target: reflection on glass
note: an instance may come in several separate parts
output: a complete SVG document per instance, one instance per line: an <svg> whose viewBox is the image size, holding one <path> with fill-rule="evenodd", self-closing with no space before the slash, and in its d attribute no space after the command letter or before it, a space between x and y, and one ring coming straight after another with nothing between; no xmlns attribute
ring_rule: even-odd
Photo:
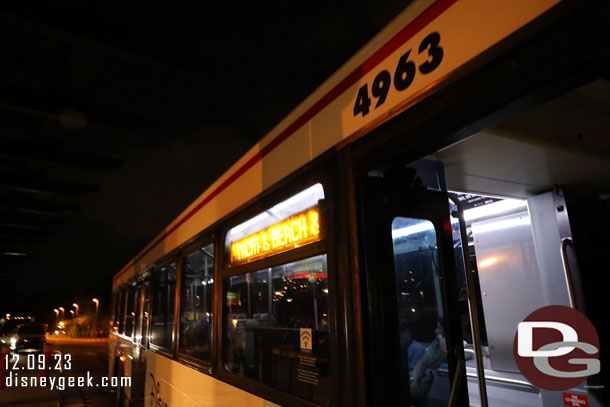
<svg viewBox="0 0 610 407"><path fill-rule="evenodd" d="M172 348L173 338L174 315L175 299L176 269L176 263L174 262L168 265L158 268L153 271L153 284L152 319L151 338L150 342L155 345L168 349Z"/></svg>
<svg viewBox="0 0 610 407"><path fill-rule="evenodd" d="M138 295L136 298L136 317L135 338L136 342L145 346L147 345L146 337L146 333L148 329L148 304L149 300L148 295L148 286L146 285L139 286Z"/></svg>
<svg viewBox="0 0 610 407"><path fill-rule="evenodd" d="M127 289L126 309L124 319L125 323L124 324L124 329L123 334L131 338L133 334L133 328L134 324L135 314L134 306L135 302L136 288L133 286L129 286Z"/></svg>
<svg viewBox="0 0 610 407"><path fill-rule="evenodd" d="M224 279L225 332L224 356L225 368L229 371L313 402L323 404L330 399L330 378L327 268L325 254L306 259Z"/></svg>
<svg viewBox="0 0 610 407"><path fill-rule="evenodd" d="M205 362L211 362L211 351L213 319L213 308L214 267L213 244L209 244L186 256L182 263L181 299L179 352Z"/></svg>
<svg viewBox="0 0 610 407"><path fill-rule="evenodd" d="M446 405L450 390L446 359L446 350L441 292L439 282L439 265L436 234L433 224L427 220L398 217L392 221L392 230L395 274L397 293L398 319L401 353L401 406L419 406Z"/></svg>
<svg viewBox="0 0 610 407"><path fill-rule="evenodd" d="M114 293L114 305L113 312L114 316L113 323L113 331L118 332L121 325L122 311L123 291L119 290Z"/></svg>

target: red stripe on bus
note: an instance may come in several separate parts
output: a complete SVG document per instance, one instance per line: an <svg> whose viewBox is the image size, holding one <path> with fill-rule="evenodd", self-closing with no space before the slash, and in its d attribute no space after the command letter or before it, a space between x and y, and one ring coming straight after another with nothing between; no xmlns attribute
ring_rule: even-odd
<svg viewBox="0 0 610 407"><path fill-rule="evenodd" d="M272 151L350 87L373 69L387 57L457 1L458 0L438 0L406 26L358 67L334 87L312 106L238 169L182 218L127 265L114 277L117 278L141 259L201 209L265 156Z"/></svg>

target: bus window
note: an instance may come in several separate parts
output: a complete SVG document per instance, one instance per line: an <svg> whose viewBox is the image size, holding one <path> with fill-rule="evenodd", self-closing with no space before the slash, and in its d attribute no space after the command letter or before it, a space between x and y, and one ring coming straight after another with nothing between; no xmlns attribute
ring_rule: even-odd
<svg viewBox="0 0 610 407"><path fill-rule="evenodd" d="M174 314L175 300L176 268L176 262L157 268L153 272L153 280L152 325L150 343L163 348L170 349L173 343Z"/></svg>
<svg viewBox="0 0 610 407"><path fill-rule="evenodd" d="M136 288L130 285L126 290L126 296L127 294L126 303L125 319L124 330L123 334L131 338L133 335L133 330L135 314L135 308L134 310L135 300L134 302L136 292Z"/></svg>
<svg viewBox="0 0 610 407"><path fill-rule="evenodd" d="M329 353L328 295L326 254L223 279L225 318L224 325L224 366L229 371L313 402L322 404L330 400L331 376Z"/></svg>
<svg viewBox="0 0 610 407"><path fill-rule="evenodd" d="M138 303L141 304L141 309L136 315L138 323L136 327L135 334L136 342L140 344L145 347L148 345L148 340L149 312L149 304L150 300L149 295L149 291L150 291L148 283L144 283L140 288L139 292Z"/></svg>
<svg viewBox="0 0 610 407"><path fill-rule="evenodd" d="M112 307L113 312L112 329L113 332L117 332L119 324L119 320L120 298L120 292L121 291L117 290L113 292L113 309Z"/></svg>
<svg viewBox="0 0 610 407"><path fill-rule="evenodd" d="M117 327L118 333L123 334L124 332L124 323L125 305L127 292L125 287L123 287L120 292L119 298L119 302L117 318Z"/></svg>
<svg viewBox="0 0 610 407"><path fill-rule="evenodd" d="M401 351L401 383L409 383L409 386L402 386L401 405L427 405L433 400L447 400L449 392L449 379L447 373L446 349L441 291L439 282L438 253L436 234L432 221L402 217L396 217L392 223L392 236L394 256L394 269L397 293L399 335Z"/></svg>
<svg viewBox="0 0 610 407"><path fill-rule="evenodd" d="M133 330L133 337L134 341L139 343L141 339L141 328L142 324L141 317L141 297L144 290L144 286L139 286L135 289L134 300L134 308L133 306L134 311Z"/></svg>
<svg viewBox="0 0 610 407"><path fill-rule="evenodd" d="M211 352L213 316L214 282L214 244L209 244L186 256L182 263L181 297L179 349L180 353L204 362L211 362Z"/></svg>

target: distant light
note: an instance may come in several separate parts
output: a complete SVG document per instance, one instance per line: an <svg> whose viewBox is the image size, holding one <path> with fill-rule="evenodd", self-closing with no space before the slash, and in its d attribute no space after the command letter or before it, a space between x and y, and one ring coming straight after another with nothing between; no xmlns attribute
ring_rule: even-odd
<svg viewBox="0 0 610 407"><path fill-rule="evenodd" d="M11 256L27 256L27 253L19 252L3 252L4 255Z"/></svg>
<svg viewBox="0 0 610 407"><path fill-rule="evenodd" d="M73 108L64 108L60 113L58 117L59 123L65 128L71 130L80 130L87 126L87 120L83 113Z"/></svg>

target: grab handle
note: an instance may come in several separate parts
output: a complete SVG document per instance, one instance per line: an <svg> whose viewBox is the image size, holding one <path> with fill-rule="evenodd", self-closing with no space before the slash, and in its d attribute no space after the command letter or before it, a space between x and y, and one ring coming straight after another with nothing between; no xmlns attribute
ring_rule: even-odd
<svg viewBox="0 0 610 407"><path fill-rule="evenodd" d="M473 270L470 261L470 256L468 248L468 241L466 231L466 226L463 214L463 208L458 198L455 194L449 194L450 198L457 208L453 216L458 219L460 230L460 237L462 245L462 250L466 272L466 277L472 334L473 338L474 354L475 354L481 407L488 407L488 401L483 360L480 328L478 314L479 305L476 293L476 288L472 274Z"/></svg>
<svg viewBox="0 0 610 407"><path fill-rule="evenodd" d="M571 308L575 309L576 307L574 292L572 282L572 278L571 273L567 251L567 246L573 244L573 239L569 237L565 237L561 239L561 246L560 246L562 262L568 291L569 300Z"/></svg>

